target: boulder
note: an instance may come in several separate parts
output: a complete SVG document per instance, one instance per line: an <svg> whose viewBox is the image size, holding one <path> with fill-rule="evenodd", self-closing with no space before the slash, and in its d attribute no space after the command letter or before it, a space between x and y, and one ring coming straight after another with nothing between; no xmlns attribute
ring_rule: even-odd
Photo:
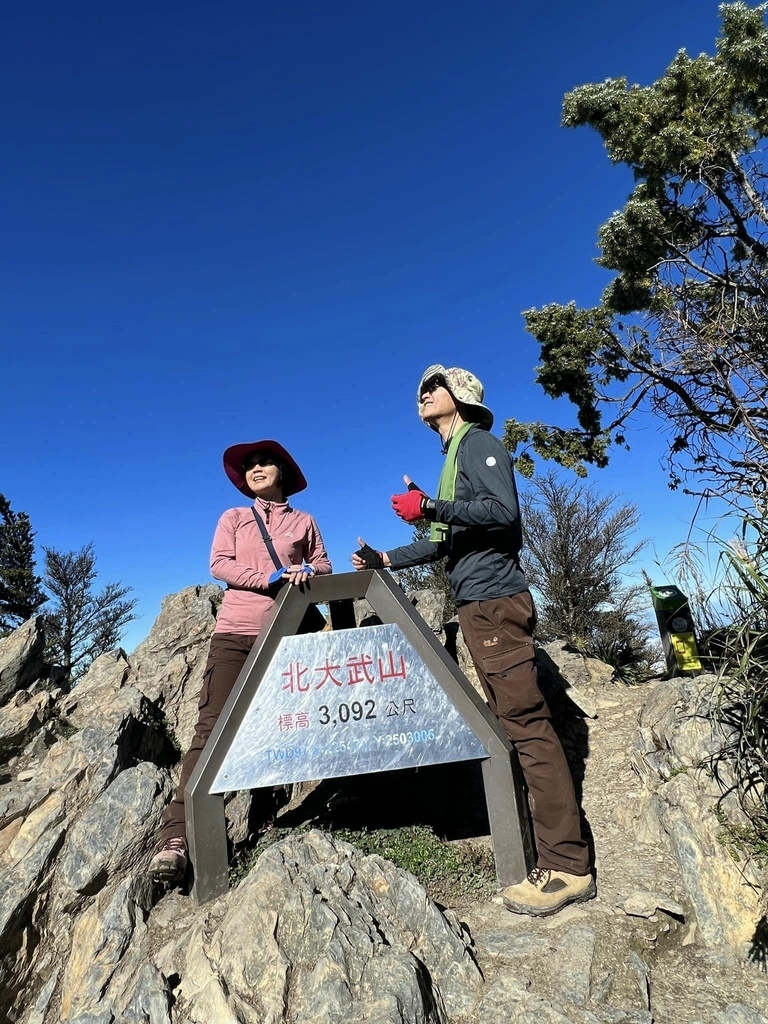
<svg viewBox="0 0 768 1024"><path fill-rule="evenodd" d="M765 887L765 870L733 850L726 852L728 815L738 829L748 823L737 801L723 802L724 793L735 792L735 778L726 761L718 765L718 757L732 742L732 727L717 720L713 695L718 681L715 676L704 674L697 677L679 677L656 686L643 708L632 756L633 764L644 781L651 800L646 806L657 818L676 857L697 920L697 939L709 945L729 944L746 949L758 929L763 913L761 894Z"/></svg>
<svg viewBox="0 0 768 1024"><path fill-rule="evenodd" d="M5 704L15 691L27 688L40 677L44 670L44 653L45 641L42 616L35 616L19 627L6 637L0 639L0 705Z"/></svg>
<svg viewBox="0 0 768 1024"><path fill-rule="evenodd" d="M304 836L286 839L268 849L239 888L221 899L216 909L217 926L190 937L185 934L156 964L164 975L181 975L180 993L191 1021L289 1022L295 1019L315 1024L344 1024L351 1019L384 1022L439 1022L469 1013L480 998L483 982L465 933L454 916L440 911L412 876L379 857L366 856L352 846L315 831Z"/></svg>
<svg viewBox="0 0 768 1024"><path fill-rule="evenodd" d="M165 716L168 731L181 751L186 750L191 742L197 720L198 702L210 639L223 595L222 589L215 584L187 588L163 599L161 611L148 636L136 649L130 659L132 684L149 698Z"/></svg>
<svg viewBox="0 0 768 1024"><path fill-rule="evenodd" d="M0 757L8 758L20 751L42 726L50 715L53 704L52 696L44 691L31 696L27 690L17 690L6 703L0 716Z"/></svg>

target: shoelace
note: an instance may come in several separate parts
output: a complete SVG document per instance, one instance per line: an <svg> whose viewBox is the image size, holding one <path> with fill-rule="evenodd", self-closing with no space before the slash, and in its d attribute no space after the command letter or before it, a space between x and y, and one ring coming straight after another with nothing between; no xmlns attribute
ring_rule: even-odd
<svg viewBox="0 0 768 1024"><path fill-rule="evenodd" d="M163 847L163 850L167 850L187 857L187 840L183 837L172 837L166 841Z"/></svg>
<svg viewBox="0 0 768 1024"><path fill-rule="evenodd" d="M527 879L532 885L537 886L541 883L547 881L549 873L547 869L536 867L528 874Z"/></svg>

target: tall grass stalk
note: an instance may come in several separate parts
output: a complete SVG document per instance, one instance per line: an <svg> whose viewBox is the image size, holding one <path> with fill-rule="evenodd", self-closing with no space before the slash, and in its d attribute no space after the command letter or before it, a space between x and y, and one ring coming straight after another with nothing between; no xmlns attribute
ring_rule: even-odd
<svg viewBox="0 0 768 1024"><path fill-rule="evenodd" d="M686 590L695 619L703 660L718 674L718 684L712 714L719 724L725 725L731 742L723 754L733 763L742 807L761 834L768 834L768 812L765 805L765 795L768 790L768 524L761 517L749 515L742 518L737 536L725 542L712 531L703 548L687 543L671 553L680 588ZM714 567L709 560L709 552L716 552Z"/></svg>

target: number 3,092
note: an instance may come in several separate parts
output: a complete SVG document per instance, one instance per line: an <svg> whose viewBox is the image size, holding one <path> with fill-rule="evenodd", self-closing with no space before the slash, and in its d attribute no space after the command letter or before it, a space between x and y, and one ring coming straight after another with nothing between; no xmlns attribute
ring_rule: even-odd
<svg viewBox="0 0 768 1024"><path fill-rule="evenodd" d="M355 701L350 704L342 703L338 706L336 713L339 721L346 723L351 719L358 722L362 719L376 719L375 702L369 699L362 702ZM336 718L332 719L330 710L327 705L321 705L319 724L326 725L332 721L336 725Z"/></svg>

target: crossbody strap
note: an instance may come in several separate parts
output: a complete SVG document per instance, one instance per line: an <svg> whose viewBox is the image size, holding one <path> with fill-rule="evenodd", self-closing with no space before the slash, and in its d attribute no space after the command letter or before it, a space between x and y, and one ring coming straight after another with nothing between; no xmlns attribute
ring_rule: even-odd
<svg viewBox="0 0 768 1024"><path fill-rule="evenodd" d="M254 507L251 510L259 528L263 540L269 554L272 559L276 569L280 569L284 567L277 554L272 541L269 535L263 520Z"/></svg>

